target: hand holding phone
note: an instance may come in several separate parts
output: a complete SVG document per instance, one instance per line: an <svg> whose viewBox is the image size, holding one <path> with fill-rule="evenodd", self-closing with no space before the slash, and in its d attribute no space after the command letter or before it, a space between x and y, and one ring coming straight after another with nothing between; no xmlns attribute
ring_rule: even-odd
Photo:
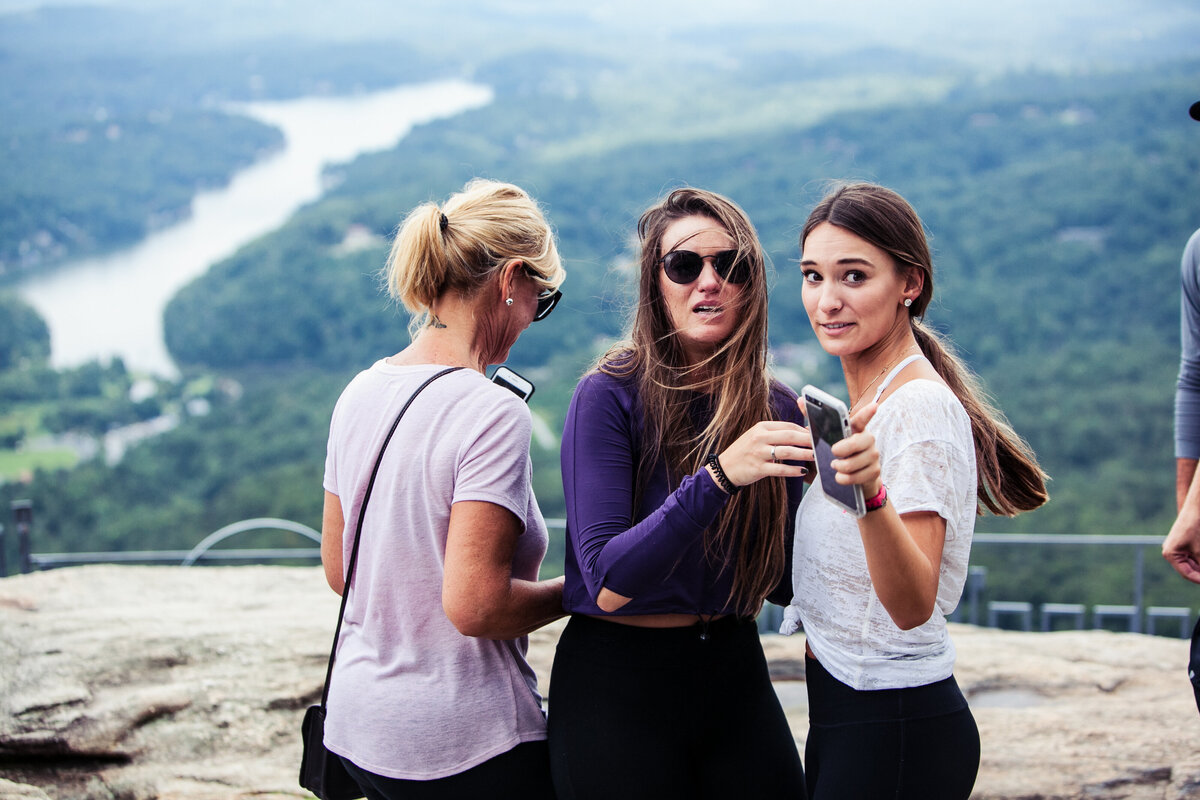
<svg viewBox="0 0 1200 800"><path fill-rule="evenodd" d="M532 382L505 366L499 366L492 376L491 381L511 390L527 402L532 395L535 388Z"/></svg>
<svg viewBox="0 0 1200 800"><path fill-rule="evenodd" d="M857 519L865 515L865 504L862 488L858 485L844 485L836 482L836 472L831 463L834 458L831 451L831 446L851 433L848 411L844 403L835 397L811 385L807 385L801 389L813 442L813 446L819 479L824 492L829 498L843 507Z"/></svg>

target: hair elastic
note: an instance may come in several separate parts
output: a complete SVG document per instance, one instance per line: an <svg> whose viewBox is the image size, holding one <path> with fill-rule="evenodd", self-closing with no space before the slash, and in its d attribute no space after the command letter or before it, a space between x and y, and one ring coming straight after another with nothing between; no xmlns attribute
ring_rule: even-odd
<svg viewBox="0 0 1200 800"><path fill-rule="evenodd" d="M742 487L733 483L728 477L719 461L718 455L714 453L707 456L705 464L710 467L718 485L729 495L735 495Z"/></svg>
<svg viewBox="0 0 1200 800"><path fill-rule="evenodd" d="M440 218L440 231L445 232L448 227L449 223L447 216L443 213L441 213Z"/></svg>

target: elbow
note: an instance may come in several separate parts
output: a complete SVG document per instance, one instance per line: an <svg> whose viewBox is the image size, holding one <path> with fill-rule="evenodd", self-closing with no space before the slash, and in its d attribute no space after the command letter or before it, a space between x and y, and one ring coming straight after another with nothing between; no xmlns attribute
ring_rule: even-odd
<svg viewBox="0 0 1200 800"><path fill-rule="evenodd" d="M931 602L906 609L899 609L894 612L889 609L889 615L896 626L903 631L909 631L924 625L933 616L935 603Z"/></svg>
<svg viewBox="0 0 1200 800"><path fill-rule="evenodd" d="M466 606L462 604L443 601L443 609L447 618L459 633L467 637L487 639L497 639L512 638L504 628L502 621L496 613L491 612L488 608L475 605Z"/></svg>
<svg viewBox="0 0 1200 800"><path fill-rule="evenodd" d="M626 597L616 593L606 588L602 588L598 594L596 600L597 606L603 611L607 613L613 613L619 610L631 601L632 598Z"/></svg>
<svg viewBox="0 0 1200 800"><path fill-rule="evenodd" d="M340 558L335 560L327 558L323 558L323 569L328 584L335 593L340 596L343 594L345 581L341 568Z"/></svg>

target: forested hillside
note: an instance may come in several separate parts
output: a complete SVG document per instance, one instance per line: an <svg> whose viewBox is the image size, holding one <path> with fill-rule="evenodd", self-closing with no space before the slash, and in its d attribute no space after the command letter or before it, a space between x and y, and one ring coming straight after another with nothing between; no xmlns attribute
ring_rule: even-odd
<svg viewBox="0 0 1200 800"><path fill-rule="evenodd" d="M0 169L0 285L19 274L52 267L66 260L127 245L187 214L196 190L225 184L234 172L281 145L279 131L224 110L226 102L378 88L421 79L438 70L430 55L419 59L380 43L347 45L225 44L214 54L212 46L178 45L179 31L168 37L162 20L134 10L50 7L35 13L0 15L0 107L3 111Z"/></svg>
<svg viewBox="0 0 1200 800"><path fill-rule="evenodd" d="M505 54L484 53L471 65L471 78L496 88L492 105L416 129L395 148L338 168L338 185L272 235L256 241L180 292L165 312L167 343L185 378L159 395L160 409L204 398L205 415L182 415L180 427L132 449L113 467L96 458L69 469L40 470L29 484L0 484L0 502L30 496L38 510L40 551L188 547L208 532L240 518L275 515L320 525L320 480L328 415L337 393L354 371L405 346L407 318L381 295L377 276L391 231L414 203L442 198L476 175L517 182L543 202L557 230L568 273L562 305L521 337L510 362L538 384L532 410L557 434L577 377L623 331L631 298L628 274L638 213L674 185L691 184L724 192L750 212L772 259L771 340L778 373L793 385L815 382L844 395L837 366L816 347L800 302L797 235L805 216L832 179L874 179L903 192L923 215L935 248L936 296L927 320L952 338L1052 474L1050 505L1013 521L983 518L978 529L1076 533L1164 533L1173 516L1172 395L1178 356L1178 265L1183 243L1200 222L1200 125L1187 119L1187 106L1200 97L1200 60L1060 72L1033 70L982 75L946 58L876 47L848 48L838 60L749 45L757 40L744 31L737 59L688 59L686 69L670 71L670 54L650 52L642 61L541 43ZM1128 585L1127 567L1042 552L1017 554L990 585L1030 599L1119 603ZM0 377L0 391L44 382L44 334L26 320L32 345L14 349L22 361ZM537 497L548 517L562 514L556 447L538 443L534 450ZM272 90L304 92L316 70L281 51L267 60ZM1163 568L1149 576L1148 602L1189 604ZM195 92L240 86L247 70L231 68L196 84ZM8 394L32 416L55 420L49 397ZM145 411L96 400L92 426ZM380 242L364 249L342 248L348 232L361 225ZM127 379L118 367L95 385L97 398ZM435 76L446 65L431 57L409 73ZM270 146L268 131L241 140L237 148ZM0 257L20 236L0 229ZM231 170L241 151L206 164ZM21 182L0 172L3 191ZM394 73L375 66L372 81Z"/></svg>

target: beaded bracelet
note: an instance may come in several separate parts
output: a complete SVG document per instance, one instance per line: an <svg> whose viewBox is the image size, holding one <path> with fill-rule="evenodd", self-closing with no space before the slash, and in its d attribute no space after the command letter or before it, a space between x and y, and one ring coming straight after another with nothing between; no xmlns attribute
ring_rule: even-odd
<svg viewBox="0 0 1200 800"><path fill-rule="evenodd" d="M730 495L736 494L742 487L736 485L728 478L720 463L716 453L707 455L706 463L711 469L716 478L717 483L724 491Z"/></svg>

